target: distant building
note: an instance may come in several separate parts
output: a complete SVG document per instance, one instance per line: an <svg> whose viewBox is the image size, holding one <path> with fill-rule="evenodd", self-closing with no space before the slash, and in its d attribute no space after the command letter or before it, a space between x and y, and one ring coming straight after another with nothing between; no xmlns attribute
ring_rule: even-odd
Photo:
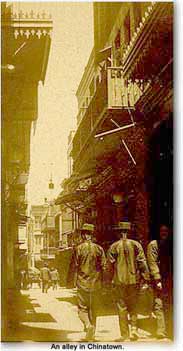
<svg viewBox="0 0 183 351"><path fill-rule="evenodd" d="M43 237L42 236L43 241L43 245L41 250L40 253L40 257L42 261L43 262L47 262L51 264L54 264L56 251L59 245L59 235L56 229L55 221L55 217L58 211L58 208L51 200L48 204L47 210L42 219L41 220L41 230Z"/></svg>
<svg viewBox="0 0 183 351"><path fill-rule="evenodd" d="M29 267L37 267L37 269L40 265L41 257L41 250L43 250L43 234L41 228L41 224L43 219L48 211L48 204L46 203L43 205L35 205L31 206L30 213L30 218L28 227L29 229L29 245L28 249L29 257L28 255L29 263Z"/></svg>
<svg viewBox="0 0 183 351"><path fill-rule="evenodd" d="M27 228L26 226L19 226L18 231L18 242L19 242L21 246L21 250L26 250L27 252L28 248L28 243Z"/></svg>

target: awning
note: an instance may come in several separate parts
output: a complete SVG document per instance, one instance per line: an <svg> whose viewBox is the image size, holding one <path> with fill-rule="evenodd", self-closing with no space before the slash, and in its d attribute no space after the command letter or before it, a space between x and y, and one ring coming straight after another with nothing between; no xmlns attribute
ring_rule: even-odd
<svg viewBox="0 0 183 351"><path fill-rule="evenodd" d="M77 184L79 188L83 188L82 187L82 182L88 182L88 185L90 185L91 181L96 175L96 169L91 169L90 171L78 174L74 174L68 179L68 183L71 184L75 183ZM81 189L81 191L82 190L84 189Z"/></svg>
<svg viewBox="0 0 183 351"><path fill-rule="evenodd" d="M103 61L109 59L107 58L112 56L111 55L112 46L107 46L109 47L106 47L97 52L97 56L96 61L98 64Z"/></svg>
<svg viewBox="0 0 183 351"><path fill-rule="evenodd" d="M77 191L66 193L61 193L57 199L56 198L55 204L58 205L65 205L72 208L76 208L80 207L83 203L87 193L89 193L85 190L75 190Z"/></svg>
<svg viewBox="0 0 183 351"><path fill-rule="evenodd" d="M61 193L59 197L56 200L56 205L64 205L79 213L83 213L83 210L89 207L93 207L95 203L95 194L90 191L86 190L83 190L79 189L81 190L76 190L76 191L65 194Z"/></svg>
<svg viewBox="0 0 183 351"><path fill-rule="evenodd" d="M25 226L28 221L28 220L30 217L20 213L17 214L19 225L20 226Z"/></svg>

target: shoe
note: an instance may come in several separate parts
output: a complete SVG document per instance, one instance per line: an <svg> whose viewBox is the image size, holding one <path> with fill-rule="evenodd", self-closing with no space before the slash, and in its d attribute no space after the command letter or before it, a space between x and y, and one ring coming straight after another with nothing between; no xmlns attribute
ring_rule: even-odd
<svg viewBox="0 0 183 351"><path fill-rule="evenodd" d="M156 336L156 338L160 340L160 339L164 339L168 337L167 336L165 333L157 333Z"/></svg>
<svg viewBox="0 0 183 351"><path fill-rule="evenodd" d="M115 342L122 342L129 341L129 337L125 337L121 336L121 337L115 340Z"/></svg>
<svg viewBox="0 0 183 351"><path fill-rule="evenodd" d="M137 341L139 337L138 333L136 328L132 328L131 331L130 340L133 341Z"/></svg>
<svg viewBox="0 0 183 351"><path fill-rule="evenodd" d="M95 331L95 327L93 326L91 326L87 328L86 335L86 340L91 341L94 339Z"/></svg>

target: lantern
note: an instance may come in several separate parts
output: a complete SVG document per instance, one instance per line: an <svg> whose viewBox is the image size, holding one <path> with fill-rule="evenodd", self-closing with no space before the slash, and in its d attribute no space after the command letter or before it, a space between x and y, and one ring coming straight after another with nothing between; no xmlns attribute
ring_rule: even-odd
<svg viewBox="0 0 183 351"><path fill-rule="evenodd" d="M117 192L113 194L113 199L114 203L122 203L124 199L124 194L121 192Z"/></svg>

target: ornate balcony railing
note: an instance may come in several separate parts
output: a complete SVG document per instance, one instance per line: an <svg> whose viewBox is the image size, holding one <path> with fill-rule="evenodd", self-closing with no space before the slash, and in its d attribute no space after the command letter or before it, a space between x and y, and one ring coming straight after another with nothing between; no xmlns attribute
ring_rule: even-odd
<svg viewBox="0 0 183 351"><path fill-rule="evenodd" d="M129 44L123 54L122 60L124 76L126 79L133 78L147 79L157 75L158 68L163 68L169 60L172 55L173 49L172 50L173 42L173 6L171 2L161 3L163 2L151 2L146 11L134 33Z"/></svg>
<svg viewBox="0 0 183 351"><path fill-rule="evenodd" d="M134 109L135 104L139 98L140 98L144 91L151 82L137 79L133 81L131 80L125 80L123 76L123 71L122 67L110 67L103 71L101 76L101 80L97 87L96 92L94 96L84 114L73 139L73 144L72 155L74 162L77 160L85 146L89 141L90 137L97 131L97 128L100 122L108 117L113 111L117 111L121 112L125 109Z"/></svg>
<svg viewBox="0 0 183 351"><path fill-rule="evenodd" d="M41 228L42 232L51 231L55 230L55 217L53 216L46 216L43 220L41 224Z"/></svg>
<svg viewBox="0 0 183 351"><path fill-rule="evenodd" d="M43 259L48 259L55 258L56 250L58 250L54 247L47 247L49 248L45 248L41 250L40 251L40 258Z"/></svg>

